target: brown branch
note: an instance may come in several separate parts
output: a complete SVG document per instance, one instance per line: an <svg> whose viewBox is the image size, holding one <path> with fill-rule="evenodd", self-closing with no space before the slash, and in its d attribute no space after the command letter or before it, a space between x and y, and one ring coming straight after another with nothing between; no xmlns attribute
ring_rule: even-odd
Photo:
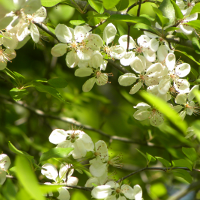
<svg viewBox="0 0 200 200"><path fill-rule="evenodd" d="M141 8L142 0L138 0L139 2L139 4L137 12L137 17L141 16L140 15L140 12Z"/></svg>
<svg viewBox="0 0 200 200"><path fill-rule="evenodd" d="M168 167L170 168L164 167L165 168L161 167L147 167L140 169L133 172L125 176L117 181L117 182L121 182L126 179L134 175L143 171L153 170L158 171L158 170L162 171L167 172L172 170L181 169L185 170L190 171L190 169L186 167ZM200 172L200 170L198 169L193 169L193 171Z"/></svg>
<svg viewBox="0 0 200 200"><path fill-rule="evenodd" d="M120 71L124 73L130 73L128 70L123 67L121 67L123 66L118 64L112 60L108 60L109 63L113 66Z"/></svg>

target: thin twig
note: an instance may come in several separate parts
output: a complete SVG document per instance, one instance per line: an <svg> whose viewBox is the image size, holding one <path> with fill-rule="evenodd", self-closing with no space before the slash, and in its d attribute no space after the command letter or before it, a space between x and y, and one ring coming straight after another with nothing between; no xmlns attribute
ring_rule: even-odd
<svg viewBox="0 0 200 200"><path fill-rule="evenodd" d="M172 170L181 169L185 170L190 171L190 169L186 167L168 167L170 168L164 167L165 168L161 167L147 167L140 169L133 172L125 176L117 181L117 182L121 182L126 179L129 178L129 177L134 175L143 171L153 170L158 171L158 170L162 171L167 172ZM200 170L198 169L193 169L193 171L200 172Z"/></svg>
<svg viewBox="0 0 200 200"><path fill-rule="evenodd" d="M124 73L130 73L128 70L123 67L112 60L108 60L109 63L113 66L120 71Z"/></svg>
<svg viewBox="0 0 200 200"><path fill-rule="evenodd" d="M140 15L140 12L141 8L142 0L138 0L139 2L139 4L137 12L137 17L141 16Z"/></svg>

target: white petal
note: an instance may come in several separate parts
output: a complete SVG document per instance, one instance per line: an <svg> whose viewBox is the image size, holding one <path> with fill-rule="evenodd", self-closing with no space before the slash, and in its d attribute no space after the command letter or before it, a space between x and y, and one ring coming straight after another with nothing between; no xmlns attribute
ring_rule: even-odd
<svg viewBox="0 0 200 200"><path fill-rule="evenodd" d="M127 47L127 38L128 40L127 35L124 35L120 37L118 41L121 46L125 49L127 49ZM132 49L135 48L136 45L135 42L131 36L129 36L129 48L128 49Z"/></svg>
<svg viewBox="0 0 200 200"><path fill-rule="evenodd" d="M102 162L104 162L108 161L108 149L106 144L103 140L99 140L99 141L95 143L95 155L100 158Z"/></svg>
<svg viewBox="0 0 200 200"><path fill-rule="evenodd" d="M117 31L115 27L112 23L109 23L105 28L103 32L103 39L106 43L106 45L107 45L113 41L117 32Z"/></svg>
<svg viewBox="0 0 200 200"><path fill-rule="evenodd" d="M90 165L89 169L91 174L96 177L99 177L103 175L107 170L107 163L103 163L100 158L97 158L93 159L89 161L91 165Z"/></svg>
<svg viewBox="0 0 200 200"><path fill-rule="evenodd" d="M137 77L136 78L135 74L130 73L126 73L126 74L120 76L118 79L119 84L123 86L127 86L131 85L136 81Z"/></svg>
<svg viewBox="0 0 200 200"><path fill-rule="evenodd" d="M188 81L185 79L179 79L174 82L174 87L178 92L183 93L189 93L189 89L190 85Z"/></svg>
<svg viewBox="0 0 200 200"><path fill-rule="evenodd" d="M108 185L112 188L115 189L119 187L119 184L114 181L110 181L105 184Z"/></svg>
<svg viewBox="0 0 200 200"><path fill-rule="evenodd" d="M93 189L91 193L92 197L98 199L104 199L110 195L112 191L110 186L108 185L100 185L102 186L98 186Z"/></svg>
<svg viewBox="0 0 200 200"><path fill-rule="evenodd" d="M175 99L175 102L178 104L182 104L182 105L186 104L187 96L186 94L178 94Z"/></svg>
<svg viewBox="0 0 200 200"><path fill-rule="evenodd" d="M103 57L99 51L95 51L92 56L90 60L89 61L89 66L97 69L97 68L101 67L100 66L103 62Z"/></svg>
<svg viewBox="0 0 200 200"><path fill-rule="evenodd" d="M82 140L80 141L84 144L84 148L88 151L93 151L94 149L94 144L90 136L84 132L79 130L74 131L79 133L79 139L78 137L77 141L80 140Z"/></svg>
<svg viewBox="0 0 200 200"><path fill-rule="evenodd" d="M98 51L101 49L99 48L103 46L103 41L99 35L95 34L91 34L87 37L87 41L86 46L87 48L91 48L93 51L98 50Z"/></svg>
<svg viewBox="0 0 200 200"><path fill-rule="evenodd" d="M148 119L151 113L149 112L151 111L143 110L138 110L134 113L133 117L138 120L140 121Z"/></svg>
<svg viewBox="0 0 200 200"><path fill-rule="evenodd" d="M5 171L8 170L9 167L11 163L10 158L5 154L0 154L0 169L5 170Z"/></svg>
<svg viewBox="0 0 200 200"><path fill-rule="evenodd" d="M124 66L129 66L131 62L132 62L134 57L135 57L135 53L131 51L129 52L125 52L125 53L124 57L120 59L120 63Z"/></svg>
<svg viewBox="0 0 200 200"><path fill-rule="evenodd" d="M130 199L134 199L134 189L129 186L129 185L124 184L121 186L122 192L125 196L126 198Z"/></svg>
<svg viewBox="0 0 200 200"><path fill-rule="evenodd" d="M168 54L168 50L166 46L165 45L161 45L161 47L160 45L157 51L157 56L158 60L162 62L163 61L164 61Z"/></svg>
<svg viewBox="0 0 200 200"><path fill-rule="evenodd" d="M143 52L143 54L148 61L150 62L154 62L156 60L156 56L155 52L154 52L150 49L144 49Z"/></svg>
<svg viewBox="0 0 200 200"><path fill-rule="evenodd" d="M167 75L167 69L160 63L154 63L156 64L152 64L146 71L146 75L149 79L149 77L153 78L162 77L166 75Z"/></svg>
<svg viewBox="0 0 200 200"><path fill-rule="evenodd" d="M103 85L107 84L108 82L108 75L105 73L98 72L101 74L97 74L96 83L96 84L100 86Z"/></svg>
<svg viewBox="0 0 200 200"><path fill-rule="evenodd" d="M87 61L88 60L84 61L86 60L80 60L77 55L77 59L81 62L78 62L78 67L82 68L83 67L88 67L89 65L89 60Z"/></svg>
<svg viewBox="0 0 200 200"><path fill-rule="evenodd" d="M158 38L158 35L145 31L144 30L144 34L148 36L150 38Z"/></svg>
<svg viewBox="0 0 200 200"><path fill-rule="evenodd" d="M142 190L140 186L139 185L135 185L133 189L134 189L134 194L135 200L142 200Z"/></svg>
<svg viewBox="0 0 200 200"><path fill-rule="evenodd" d="M66 58L66 63L69 68L73 68L77 66L79 63L79 59L76 52L74 51L76 50L71 50L73 51L68 52Z"/></svg>
<svg viewBox="0 0 200 200"><path fill-rule="evenodd" d="M191 101L192 101L195 96L194 94L194 90L199 90L199 85L196 85L192 87L188 95L188 100Z"/></svg>
<svg viewBox="0 0 200 200"><path fill-rule="evenodd" d="M146 103L142 102L140 103L139 103L135 106L133 107L138 109L141 110L147 110L147 109L152 107Z"/></svg>
<svg viewBox="0 0 200 200"><path fill-rule="evenodd" d="M6 178L6 172L4 170L0 169L0 185L1 185L5 182Z"/></svg>
<svg viewBox="0 0 200 200"><path fill-rule="evenodd" d="M187 115L192 115L195 109L195 102L191 101L188 106L190 106L185 110L187 111Z"/></svg>
<svg viewBox="0 0 200 200"><path fill-rule="evenodd" d="M139 91L143 84L141 83L143 82L139 82L137 83L133 86L129 92L129 94L134 94Z"/></svg>
<svg viewBox="0 0 200 200"><path fill-rule="evenodd" d="M171 85L171 83L170 79L162 79L159 84L158 89L158 91L162 94L166 94L168 92Z"/></svg>
<svg viewBox="0 0 200 200"><path fill-rule="evenodd" d="M49 137L49 141L54 144L58 144L66 140L67 135L65 131L61 129L57 129L53 130Z"/></svg>
<svg viewBox="0 0 200 200"><path fill-rule="evenodd" d="M103 62L100 66L100 70L106 70L107 65L108 61L107 60L103 60Z"/></svg>
<svg viewBox="0 0 200 200"><path fill-rule="evenodd" d="M58 24L55 29L55 33L59 41L63 42L64 43L71 43L73 39L73 36L71 31L70 28L63 24Z"/></svg>
<svg viewBox="0 0 200 200"><path fill-rule="evenodd" d="M150 117L150 123L152 126L156 126L156 127L160 125L164 122L164 119L163 114L159 113L161 112L156 111L152 111L152 113Z"/></svg>
<svg viewBox="0 0 200 200"><path fill-rule="evenodd" d="M176 66L175 70L176 74L180 77L184 77L187 76L190 72L191 68L189 64L185 63L184 63L182 64L181 64L177 66Z"/></svg>
<svg viewBox="0 0 200 200"><path fill-rule="evenodd" d="M30 1L25 1L25 4L23 6L23 11L27 14L32 14L36 12L41 6L41 1L39 0L28 0Z"/></svg>
<svg viewBox="0 0 200 200"><path fill-rule="evenodd" d="M78 183L79 179L76 177L71 177L73 176L69 177L66 183L67 185L72 186L76 186Z"/></svg>
<svg viewBox="0 0 200 200"><path fill-rule="evenodd" d="M62 164L59 171L59 176L61 180L65 181L66 179L66 174L71 166L71 165L66 164Z"/></svg>
<svg viewBox="0 0 200 200"><path fill-rule="evenodd" d="M58 175L57 168L56 170L55 166L49 163L47 163L43 165L42 168L45 168L41 170L41 173L47 177L49 179L56 181L56 179Z"/></svg>
<svg viewBox="0 0 200 200"><path fill-rule="evenodd" d="M63 187L58 190L59 194L59 196L57 198L60 200L70 200L70 195L68 191L65 187Z"/></svg>
<svg viewBox="0 0 200 200"><path fill-rule="evenodd" d="M169 53L167 56L165 61L166 63L167 68L171 71L174 69L176 62L176 58L174 54L173 53Z"/></svg>
<svg viewBox="0 0 200 200"><path fill-rule="evenodd" d="M150 40L149 43L149 48L154 52L156 52L158 49L159 45L159 41L156 39L154 38Z"/></svg>
<svg viewBox="0 0 200 200"><path fill-rule="evenodd" d="M36 25L32 23L30 26L30 30L31 36L34 42L37 43L38 43L39 39L39 31Z"/></svg>
<svg viewBox="0 0 200 200"><path fill-rule="evenodd" d="M75 72L75 76L82 77L90 76L93 72L92 68L84 67L80 68L78 68Z"/></svg>
<svg viewBox="0 0 200 200"><path fill-rule="evenodd" d="M28 23L23 23L20 27L17 33L17 39L20 41L24 40L24 39L30 32L28 29Z"/></svg>
<svg viewBox="0 0 200 200"><path fill-rule="evenodd" d="M112 46L110 49L110 53L111 57L117 59L121 59L125 54L125 49L119 45L115 45L117 46Z"/></svg>
<svg viewBox="0 0 200 200"><path fill-rule="evenodd" d="M84 92L89 92L93 87L96 81L96 79L97 78L93 77L89 79L83 84L82 89Z"/></svg>
<svg viewBox="0 0 200 200"><path fill-rule="evenodd" d="M59 57L65 54L67 50L68 47L67 44L58 43L60 44L56 44L51 50L51 54L55 57Z"/></svg>
<svg viewBox="0 0 200 200"><path fill-rule="evenodd" d="M44 7L42 7L36 11L33 16L34 23L35 22L40 23L44 21L45 20L47 15L46 10Z"/></svg>
<svg viewBox="0 0 200 200"><path fill-rule="evenodd" d="M0 61L0 70L2 70L6 68L7 64L8 63L4 60Z"/></svg>
<svg viewBox="0 0 200 200"><path fill-rule="evenodd" d="M137 39L137 43L142 47L147 48L149 47L149 43L150 39L147 35L142 35Z"/></svg>
<svg viewBox="0 0 200 200"><path fill-rule="evenodd" d="M95 185L99 185L99 179L96 177L90 177L85 184L85 187L94 187Z"/></svg>
<svg viewBox="0 0 200 200"><path fill-rule="evenodd" d="M2 38L3 40L3 45L7 48L11 49L15 49L17 47L18 43L18 41L15 33L7 32L6 32L2 35L6 36Z"/></svg>
<svg viewBox="0 0 200 200"><path fill-rule="evenodd" d="M86 39L89 34L89 31L88 26L76 26L74 30L74 35L76 42L81 42L85 39Z"/></svg>
<svg viewBox="0 0 200 200"><path fill-rule="evenodd" d="M140 73L144 71L145 69L145 67L141 59L137 57L136 56L130 64L131 67L135 72Z"/></svg>
<svg viewBox="0 0 200 200"><path fill-rule="evenodd" d="M77 51L77 55L79 59L85 61L89 61L90 60L93 53L93 51L89 48L79 48Z"/></svg>
<svg viewBox="0 0 200 200"><path fill-rule="evenodd" d="M191 27L187 25L180 24L180 26L179 26L182 31L185 35L189 35L192 34L192 33L194 29Z"/></svg>

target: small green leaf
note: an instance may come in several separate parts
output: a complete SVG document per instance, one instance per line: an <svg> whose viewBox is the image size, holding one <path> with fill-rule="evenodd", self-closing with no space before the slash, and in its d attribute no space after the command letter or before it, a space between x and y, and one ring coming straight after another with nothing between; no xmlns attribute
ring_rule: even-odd
<svg viewBox="0 0 200 200"><path fill-rule="evenodd" d="M186 181L190 183L192 182L192 178L190 174L188 174L190 173L182 169L177 169L174 171L173 172L174 175L182 178Z"/></svg>
<svg viewBox="0 0 200 200"><path fill-rule="evenodd" d="M180 167L186 167L192 171L192 166L190 162L184 159L181 159L177 160L173 160L172 162L173 166Z"/></svg>
<svg viewBox="0 0 200 200"><path fill-rule="evenodd" d="M150 164L151 161L154 162L156 161L156 158L155 158L151 155L148 153L146 153L147 158Z"/></svg>
<svg viewBox="0 0 200 200"><path fill-rule="evenodd" d="M196 53L199 54L200 54L200 47L199 40L195 37L193 37L192 40L192 44L194 48Z"/></svg>
<svg viewBox="0 0 200 200"><path fill-rule="evenodd" d="M52 7L65 0L41 0L42 7L43 6L48 7Z"/></svg>
<svg viewBox="0 0 200 200"><path fill-rule="evenodd" d="M114 7L118 4L120 0L114 0L110 1L106 0L103 0L103 4L104 8L108 10Z"/></svg>
<svg viewBox="0 0 200 200"><path fill-rule="evenodd" d="M52 148L54 149L50 149L49 151L43 153L40 158L40 161L44 161L47 160L51 158L64 158L68 157L68 154L74 149L72 148Z"/></svg>
<svg viewBox="0 0 200 200"><path fill-rule="evenodd" d="M160 5L158 9L162 12L162 14L165 18L169 20L169 22L164 25L174 24L175 20L175 11L174 7L171 2L170 0L163 0Z"/></svg>
<svg viewBox="0 0 200 200"><path fill-rule="evenodd" d="M165 159L161 157L154 157L161 162L165 167L171 167L171 163Z"/></svg>
<svg viewBox="0 0 200 200"><path fill-rule="evenodd" d="M44 85L40 83L35 82L34 84L33 82L33 84L38 91L40 92L44 92L50 94L59 100L63 102L65 102L65 101L59 92L54 88L50 86L46 85Z"/></svg>
<svg viewBox="0 0 200 200"><path fill-rule="evenodd" d="M109 18L111 16L107 13L103 13L105 14L96 14L92 17L97 18L99 18L104 20Z"/></svg>
<svg viewBox="0 0 200 200"><path fill-rule="evenodd" d="M117 20L125 22L136 23L141 23L146 24L150 26L151 26L151 24L149 20L144 17L136 17L128 15L127 15L113 14L115 15L110 15L112 16L108 19L113 20Z"/></svg>
<svg viewBox="0 0 200 200"><path fill-rule="evenodd" d="M16 101L18 101L22 99L22 98L28 94L28 91L26 89L22 89L14 88L10 90L10 94L12 98Z"/></svg>
<svg viewBox="0 0 200 200"><path fill-rule="evenodd" d="M129 0L120 0L118 4L115 6L118 11L122 11L126 9L129 5Z"/></svg>
<svg viewBox="0 0 200 200"><path fill-rule="evenodd" d="M191 15L195 13L200 13L200 3L199 3L195 4L195 5L191 11L190 14Z"/></svg>
<svg viewBox="0 0 200 200"><path fill-rule="evenodd" d="M104 11L103 5L102 2L101 2L98 0L88 0L88 2L92 8L96 10L98 13L102 14Z"/></svg>
<svg viewBox="0 0 200 200"><path fill-rule="evenodd" d="M147 161L147 166L149 162L149 161L146 155L138 149L136 148L135 148Z"/></svg>
<svg viewBox="0 0 200 200"><path fill-rule="evenodd" d="M138 23L134 25L133 28L142 29L149 30L149 31L154 33L155 34L161 35L157 30L150 26L142 23Z"/></svg>
<svg viewBox="0 0 200 200"><path fill-rule="evenodd" d="M55 78L48 80L49 85L50 85L56 88L65 88L67 85L68 84L66 80L62 78Z"/></svg>
<svg viewBox="0 0 200 200"><path fill-rule="evenodd" d="M179 7L173 0L171 0L171 2L173 6L175 11L175 15L177 19L183 19L184 16L183 15L180 8Z"/></svg>
<svg viewBox="0 0 200 200"><path fill-rule="evenodd" d="M29 194L33 199L41 200L45 200L45 196L44 198L42 191L41 193L40 187L38 183L37 179L27 159L23 156L17 156L16 159L15 163L16 165L16 175L18 179L24 188Z"/></svg>
<svg viewBox="0 0 200 200"><path fill-rule="evenodd" d="M197 159L197 154L194 148L190 148L182 147L182 150L185 155L194 163Z"/></svg>
<svg viewBox="0 0 200 200"><path fill-rule="evenodd" d="M14 184L13 184L11 179L7 179L4 185L4 187L2 187L2 193L6 199L7 200L16 200L17 189L16 188Z"/></svg>
<svg viewBox="0 0 200 200"><path fill-rule="evenodd" d="M194 93L195 96L197 101L198 101L198 102L200 106L200 91L199 90L195 90ZM198 79L199 81L200 84L200 79Z"/></svg>
<svg viewBox="0 0 200 200"><path fill-rule="evenodd" d="M167 32L172 31L179 30L179 28L177 27L170 27L164 30Z"/></svg>
<svg viewBox="0 0 200 200"><path fill-rule="evenodd" d="M69 20L70 24L77 26L83 24L85 24L85 21L83 20L70 20L70 22Z"/></svg>
<svg viewBox="0 0 200 200"><path fill-rule="evenodd" d="M141 90L140 95L153 106L166 116L172 123L184 133L186 133L187 127L187 125L185 121L183 121L179 114L168 105L165 101L154 95L144 91L142 91Z"/></svg>
<svg viewBox="0 0 200 200"><path fill-rule="evenodd" d="M162 11L155 7L152 7L158 18L159 25L160 24L163 28L167 23L168 25L169 19L164 16L162 12Z"/></svg>
<svg viewBox="0 0 200 200"><path fill-rule="evenodd" d="M190 21L186 23L188 25L194 28L195 29L200 29L200 20L192 20L194 21Z"/></svg>

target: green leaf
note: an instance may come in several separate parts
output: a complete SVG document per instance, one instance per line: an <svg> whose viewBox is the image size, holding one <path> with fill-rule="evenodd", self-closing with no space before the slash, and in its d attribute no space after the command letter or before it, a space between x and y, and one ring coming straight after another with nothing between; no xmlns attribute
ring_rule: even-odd
<svg viewBox="0 0 200 200"><path fill-rule="evenodd" d="M151 155L148 153L146 153L147 158L150 164L151 161L154 162L156 161L156 158L155 158Z"/></svg>
<svg viewBox="0 0 200 200"><path fill-rule="evenodd" d="M28 91L26 89L22 89L14 88L10 90L10 94L12 98L16 101L18 101L22 99L22 98L28 94Z"/></svg>
<svg viewBox="0 0 200 200"><path fill-rule="evenodd" d="M192 166L190 162L184 159L181 159L177 160L173 160L172 162L173 166L180 167L186 167L192 171Z"/></svg>
<svg viewBox="0 0 200 200"><path fill-rule="evenodd" d="M48 7L52 7L65 0L41 0L42 7L43 6Z"/></svg>
<svg viewBox="0 0 200 200"><path fill-rule="evenodd" d="M108 10L114 7L118 4L120 0L114 0L110 1L106 0L103 0L103 4L104 8Z"/></svg>
<svg viewBox="0 0 200 200"><path fill-rule="evenodd" d="M165 25L174 24L175 20L175 11L174 7L171 2L171 0L163 0L158 9L162 12L163 16L169 20L169 21L170 22Z"/></svg>
<svg viewBox="0 0 200 200"><path fill-rule="evenodd" d="M200 54L200 47L199 40L195 37L193 37L192 40L192 44L194 48L196 53L199 54Z"/></svg>
<svg viewBox="0 0 200 200"><path fill-rule="evenodd" d="M146 24L150 26L151 26L151 24L149 20L144 17L136 17L128 15L127 15L113 14L115 15L110 15L112 16L108 19L113 20L117 20L125 22L136 23L141 23Z"/></svg>
<svg viewBox="0 0 200 200"><path fill-rule="evenodd" d="M66 80L62 78L55 78L48 80L49 85L50 85L56 88L65 88L67 85L68 84Z"/></svg>
<svg viewBox="0 0 200 200"><path fill-rule="evenodd" d="M173 172L174 175L182 178L186 181L190 183L192 182L192 178L190 174L188 174L190 173L182 169L177 169L174 171Z"/></svg>
<svg viewBox="0 0 200 200"><path fill-rule="evenodd" d="M175 51L179 52L183 54L195 62L199 65L200 65L200 61L199 63L192 55L190 55L186 52L182 50L181 51L176 49Z"/></svg>
<svg viewBox="0 0 200 200"><path fill-rule="evenodd" d="M6 199L7 200L16 200L16 196L17 192L15 185L13 184L11 179L8 178L5 183L3 188L2 189L2 193Z"/></svg>
<svg viewBox="0 0 200 200"><path fill-rule="evenodd" d="M97 0L88 0L88 2L92 8L96 10L98 13L102 14L104 11L103 5L102 2L101 2Z"/></svg>
<svg viewBox="0 0 200 200"><path fill-rule="evenodd" d="M68 157L68 154L74 149L72 148L52 148L54 149L50 149L49 151L43 153L40 158L40 161L44 161L47 160L51 158L64 158Z"/></svg>
<svg viewBox="0 0 200 200"><path fill-rule="evenodd" d="M172 0L171 1L171 2L173 6L175 11L175 15L177 19L183 19L184 16L183 15L178 5Z"/></svg>
<svg viewBox="0 0 200 200"><path fill-rule="evenodd" d="M195 90L194 93L195 96L200 106L200 91L199 90ZM199 82L200 82L200 80L198 78Z"/></svg>
<svg viewBox="0 0 200 200"><path fill-rule="evenodd" d="M16 175L18 179L24 188L29 194L33 199L41 200L45 200L45 196L44 198L42 191L41 193L40 187L38 183L37 179L27 159L23 156L17 156L16 159L15 163L16 165Z"/></svg>
<svg viewBox="0 0 200 200"><path fill-rule="evenodd" d="M115 6L118 11L122 11L126 9L129 5L129 0L120 0L118 4Z"/></svg>
<svg viewBox="0 0 200 200"><path fill-rule="evenodd" d="M97 14L92 17L97 18L99 18L105 20L103 19L107 19L111 16L107 13L103 13L105 14Z"/></svg>
<svg viewBox="0 0 200 200"><path fill-rule="evenodd" d="M21 156L25 156L26 158L30 160L34 159L34 157L30 155L26 152L18 150L9 140L8 145L9 149L16 154Z"/></svg>
<svg viewBox="0 0 200 200"><path fill-rule="evenodd" d="M174 110L163 100L156 96L145 91L141 91L140 94L143 98L158 110L165 115L168 119L169 120L178 128L184 133L186 133L187 127L187 125L185 121L183 121L179 114Z"/></svg>
<svg viewBox="0 0 200 200"><path fill-rule="evenodd" d="M200 29L200 20L192 20L194 21L190 21L186 23L188 25L194 28L195 29Z"/></svg>
<svg viewBox="0 0 200 200"><path fill-rule="evenodd" d="M197 154L195 149L194 148L190 148L182 147L182 150L185 155L194 163L197 159Z"/></svg>
<svg viewBox="0 0 200 200"><path fill-rule="evenodd" d="M178 30L180 28L176 27L170 27L164 30L166 31L166 32Z"/></svg>
<svg viewBox="0 0 200 200"><path fill-rule="evenodd" d="M59 92L54 88L50 86L41 84L42 83L35 83L37 82L33 83L33 84L38 91L40 92L44 92L50 94L59 100L63 102L65 102L65 101Z"/></svg>
<svg viewBox="0 0 200 200"><path fill-rule="evenodd" d="M145 157L148 162L148 159L146 155L138 149L136 148L135 148L141 155Z"/></svg>
<svg viewBox="0 0 200 200"><path fill-rule="evenodd" d="M171 163L165 159L161 157L156 157L158 156L154 157L161 162L165 167L171 167Z"/></svg>
<svg viewBox="0 0 200 200"><path fill-rule="evenodd" d="M141 29L150 30L148 31L155 33L153 34L161 35L157 30L150 26L142 23L138 23L134 25L133 28Z"/></svg>
<svg viewBox="0 0 200 200"><path fill-rule="evenodd" d="M85 21L83 20L70 20L70 22L69 20L70 24L78 26L78 25L85 24Z"/></svg>
<svg viewBox="0 0 200 200"><path fill-rule="evenodd" d="M192 129L193 129L195 134L199 140L200 142L200 120L196 120L192 125Z"/></svg>
<svg viewBox="0 0 200 200"><path fill-rule="evenodd" d="M158 18L158 23L163 27L168 24L169 20L169 19L164 16L163 15L162 11L155 7L152 7Z"/></svg>
<svg viewBox="0 0 200 200"><path fill-rule="evenodd" d="M195 5L191 11L190 14L191 15L195 13L200 13L200 3L199 3L195 4Z"/></svg>

